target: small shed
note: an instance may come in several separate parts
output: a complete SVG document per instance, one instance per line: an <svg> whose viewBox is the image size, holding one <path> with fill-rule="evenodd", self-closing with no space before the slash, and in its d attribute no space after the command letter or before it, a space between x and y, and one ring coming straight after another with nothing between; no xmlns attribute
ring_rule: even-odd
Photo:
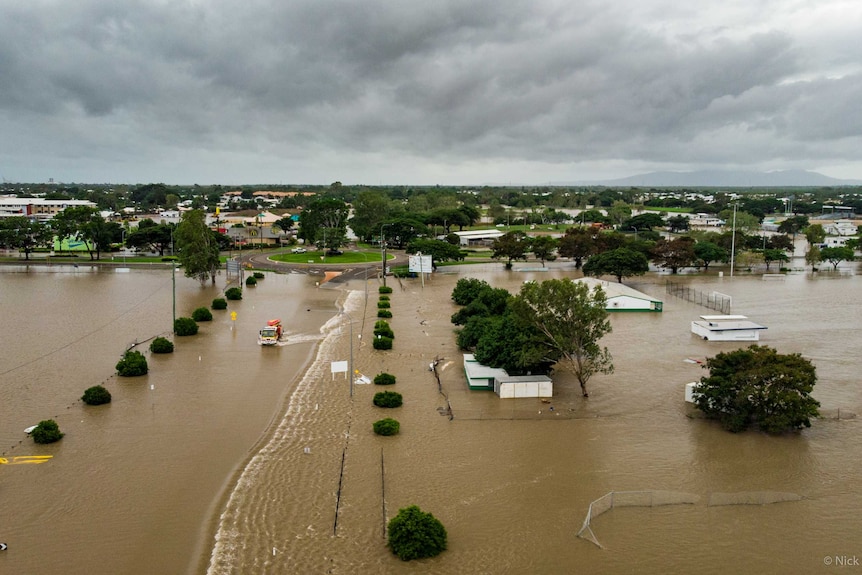
<svg viewBox="0 0 862 575"><path fill-rule="evenodd" d="M496 378L494 384L494 391L501 398L520 398L553 397L553 385L551 379L544 375L512 376L508 376Z"/></svg>
<svg viewBox="0 0 862 575"><path fill-rule="evenodd" d="M695 403L697 393L697 389L699 385L699 382L690 382L685 385L685 401L689 403Z"/></svg>
<svg viewBox="0 0 862 575"><path fill-rule="evenodd" d="M761 330L768 329L764 326L751 321L745 316L738 315L705 315L700 317L700 321L692 321L691 326L691 331L705 340L712 341L758 341Z"/></svg>
<svg viewBox="0 0 862 575"><path fill-rule="evenodd" d="M601 287L607 298L606 310L611 311L644 311L661 312L663 308L663 302L621 283L609 282L595 278L586 277L575 280L586 284L592 290L597 286Z"/></svg>

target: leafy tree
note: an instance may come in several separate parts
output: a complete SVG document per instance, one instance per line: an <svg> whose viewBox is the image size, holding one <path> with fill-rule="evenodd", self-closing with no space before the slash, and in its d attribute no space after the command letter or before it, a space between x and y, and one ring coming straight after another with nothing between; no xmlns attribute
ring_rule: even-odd
<svg viewBox="0 0 862 575"><path fill-rule="evenodd" d="M330 198L324 198L313 201L300 215L298 237L330 251L336 250L345 245L347 234L347 221L350 207L343 201Z"/></svg>
<svg viewBox="0 0 862 575"><path fill-rule="evenodd" d="M168 353L172 353L174 350L174 346L173 342L168 339L164 337L156 337L152 342L150 346L150 351L157 354Z"/></svg>
<svg viewBox="0 0 862 575"><path fill-rule="evenodd" d="M59 427L55 420L51 419L41 421L34 430L30 434L36 444L49 444L60 440L64 435L64 433L60 432Z"/></svg>
<svg viewBox="0 0 862 575"><path fill-rule="evenodd" d="M600 211L595 209L581 211L577 218L582 223L598 223L608 225L611 223L610 219Z"/></svg>
<svg viewBox="0 0 862 575"><path fill-rule="evenodd" d="M393 339L395 338L394 333L390 325L387 321L383 320L379 320L375 322L373 333L375 337L379 335Z"/></svg>
<svg viewBox="0 0 862 575"><path fill-rule="evenodd" d="M227 300L242 300L242 289L238 287L230 287L225 292L225 296Z"/></svg>
<svg viewBox="0 0 862 575"><path fill-rule="evenodd" d="M0 246L9 249L17 249L25 254L25 260L29 260L29 255L36 249L50 245L53 240L53 233L48 225L42 222L22 216L15 216L6 218L0 218Z"/></svg>
<svg viewBox="0 0 862 575"><path fill-rule="evenodd" d="M219 250L215 234L205 223L205 213L201 210L191 210L183 213L175 233L175 243L179 253L178 258L184 269L185 276L198 279L202 285L209 279L215 284L217 271L220 267Z"/></svg>
<svg viewBox="0 0 862 575"><path fill-rule="evenodd" d="M272 227L276 228L280 230L285 233L290 231L293 227L294 221L290 215L281 218L272 224Z"/></svg>
<svg viewBox="0 0 862 575"><path fill-rule="evenodd" d="M393 339L388 337L382 336L374 337L372 346L376 350L387 350L392 349L393 343Z"/></svg>
<svg viewBox="0 0 862 575"><path fill-rule="evenodd" d="M812 244L809 248L805 255L805 260L807 264L811 265L813 270L818 263L822 261L821 250L817 244Z"/></svg>
<svg viewBox="0 0 862 575"><path fill-rule="evenodd" d="M719 212L719 218L723 219L732 230L735 228L738 242L740 233L751 233L760 229L760 218L754 215L738 209L734 218L733 209L728 209Z"/></svg>
<svg viewBox="0 0 862 575"><path fill-rule="evenodd" d="M780 354L774 349L764 346L752 345L748 348L718 354L712 358L708 358L704 366L710 372L709 376L701 378L695 399L696 406L709 417L719 420L726 429L735 432L743 431L753 424L770 433L778 433L810 426L810 420L818 416L819 403L810 396L816 381L815 367L799 354Z"/></svg>
<svg viewBox="0 0 862 575"><path fill-rule="evenodd" d="M620 283L623 277L645 274L649 268L647 257L640 252L625 248L619 248L614 250L592 255L583 267L584 274L591 276L614 275Z"/></svg>
<svg viewBox="0 0 862 575"><path fill-rule="evenodd" d="M821 224L810 224L804 231L806 239L809 245L819 244L825 241L826 235L825 230Z"/></svg>
<svg viewBox="0 0 862 575"><path fill-rule="evenodd" d="M178 336L190 336L198 333L199 328L195 320L189 317L178 317L174 323L174 333Z"/></svg>
<svg viewBox="0 0 862 575"><path fill-rule="evenodd" d="M477 316L502 316L505 311L512 296L505 288L493 288L487 286L480 290L474 299L451 316L452 323L459 325L465 324L470 317Z"/></svg>
<svg viewBox="0 0 862 575"><path fill-rule="evenodd" d="M52 219L51 226L61 239L67 238L76 239L83 241L91 260L95 260L105 245L110 243L109 238L104 237L106 232L103 219L94 208L83 206L75 206L66 208Z"/></svg>
<svg viewBox="0 0 862 575"><path fill-rule="evenodd" d="M81 399L85 404L95 406L105 404L111 402L112 397L109 391L101 385L97 385L86 389Z"/></svg>
<svg viewBox="0 0 862 575"><path fill-rule="evenodd" d="M208 308L204 307L200 307L195 309L192 313L192 319L197 322L211 321L213 317L211 312Z"/></svg>
<svg viewBox="0 0 862 575"><path fill-rule="evenodd" d="M556 356L565 361L566 367L577 377L584 397L588 397L586 385L591 376L597 373L612 373L614 368L609 350L598 345L601 338L611 331L606 305L607 301L603 290L598 286L591 292L586 283L562 279L556 279L540 282L528 282L522 285L521 291L512 302L513 313L524 322L536 328L543 336L542 343L553 351L549 356Z"/></svg>
<svg viewBox="0 0 862 575"><path fill-rule="evenodd" d="M655 228L665 227L665 221L663 215L657 213L647 212L633 217L625 221L620 227L624 230L628 230L633 228L639 230L651 230Z"/></svg>
<svg viewBox="0 0 862 575"><path fill-rule="evenodd" d="M436 262L457 261L463 261L464 255L458 246L442 240L417 238L412 240L407 246L406 251L409 254L421 253L432 257L432 262Z"/></svg>
<svg viewBox="0 0 862 575"><path fill-rule="evenodd" d="M394 554L404 561L437 556L447 548L447 533L442 523L430 513L424 512L417 506L413 505L399 510L398 514L388 522L388 545Z"/></svg>
<svg viewBox="0 0 862 575"><path fill-rule="evenodd" d="M376 385L394 385L396 382L396 377L393 375L385 372L381 372L374 377L373 382Z"/></svg>
<svg viewBox="0 0 862 575"><path fill-rule="evenodd" d="M556 255L553 254L557 244L556 239L550 236L537 236L530 239L530 249L536 258L539 259L544 267L545 261L552 261L556 259Z"/></svg>
<svg viewBox="0 0 862 575"><path fill-rule="evenodd" d="M697 258L694 248L696 244L694 239L686 236L676 238L672 240L660 239L652 249L652 253L656 263L661 267L670 269L673 274L677 274L679 268L690 267L696 262Z"/></svg>
<svg viewBox="0 0 862 575"><path fill-rule="evenodd" d="M809 220L807 216L801 215L795 215L786 219L779 224L778 230L780 233L791 234L794 242L797 234L797 233L809 226Z"/></svg>
<svg viewBox="0 0 862 575"><path fill-rule="evenodd" d="M389 391L383 391L375 394L373 398L373 404L378 407L391 408L400 407L403 402L402 396L400 393Z"/></svg>
<svg viewBox="0 0 862 575"><path fill-rule="evenodd" d="M390 418L384 418L373 423L372 425L374 433L383 436L390 436L398 434L400 430L400 424L397 420Z"/></svg>
<svg viewBox="0 0 862 575"><path fill-rule="evenodd" d="M608 218L613 225L620 225L624 222L632 218L632 210L630 206L623 201L617 200L613 204L607 211Z"/></svg>
<svg viewBox="0 0 862 575"><path fill-rule="evenodd" d="M777 234L770 236L767 242L767 248L781 250L782 252L787 251L794 252L794 246L792 238L785 234Z"/></svg>
<svg viewBox="0 0 862 575"><path fill-rule="evenodd" d="M729 256L727 251L714 243L709 241L698 241L694 246L694 251L696 258L704 265L704 270L708 270L710 263L714 261L725 261Z"/></svg>
<svg viewBox="0 0 862 575"><path fill-rule="evenodd" d="M779 249L773 249L769 249L763 250L763 255L764 261L766 264L767 273L770 269L770 264L775 261L781 262L785 262L789 261L789 259L785 252Z"/></svg>
<svg viewBox="0 0 862 575"><path fill-rule="evenodd" d="M688 217L681 215L675 215L677 216L672 216L667 219L667 224L669 231L673 233L678 232L688 231L690 228L690 222Z"/></svg>
<svg viewBox="0 0 862 575"><path fill-rule="evenodd" d="M222 310L227 309L227 302L225 298L215 298L212 302L211 307L215 310Z"/></svg>
<svg viewBox="0 0 862 575"><path fill-rule="evenodd" d="M523 232L516 231L514 232L508 232L502 236L494 240L492 244L492 259L506 259L505 268L511 269L513 260L526 260L526 254L529 247L529 242L526 236Z"/></svg>
<svg viewBox="0 0 862 575"><path fill-rule="evenodd" d="M578 227L572 227L567 229L564 235L559 240L558 252L561 257L567 257L574 260L576 269L580 269L584 260L596 252L596 243L593 229Z"/></svg>
<svg viewBox="0 0 862 575"><path fill-rule="evenodd" d="M170 223L156 224L152 219L144 219L139 222L138 229L126 235L126 246L154 252L158 253L160 256L164 256L166 251L172 247L173 229L174 231L177 225Z"/></svg>
<svg viewBox="0 0 862 575"><path fill-rule="evenodd" d="M843 261L853 261L855 258L854 250L849 247L840 246L836 247L823 247L820 251L821 260L830 262L833 266L833 270L837 269L838 265Z"/></svg>
<svg viewBox="0 0 862 575"><path fill-rule="evenodd" d="M490 286L486 281L474 278L462 278L457 281L450 298L457 304L464 306L477 299L482 291Z"/></svg>

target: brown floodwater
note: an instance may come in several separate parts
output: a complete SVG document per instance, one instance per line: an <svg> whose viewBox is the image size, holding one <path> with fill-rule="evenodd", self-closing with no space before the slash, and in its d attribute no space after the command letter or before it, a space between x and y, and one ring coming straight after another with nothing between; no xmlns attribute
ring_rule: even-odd
<svg viewBox="0 0 862 575"><path fill-rule="evenodd" d="M862 499L858 489L862 457L859 419L848 417L862 408L857 368L862 345L858 332L860 280L855 266L838 273L791 273L782 281L752 276L683 275L673 279L705 291L716 290L733 296L733 312L768 326L760 341L784 353L799 352L816 364L819 380L814 393L828 416L801 433L774 437L754 432L733 435L697 417L683 401L684 384L705 374L698 361L741 344L706 342L689 333L690 321L712 311L664 293L667 275L652 274L626 283L665 302L663 313L616 313L607 340L617 370L591 379L589 400L581 398L570 375L555 374L555 396L549 405L536 399L501 400L490 392L467 391L449 317L455 309L448 297L458 277L479 277L515 292L523 280L578 275L569 265L509 272L497 264L444 269L427 282L391 279L395 348L376 353L369 344L377 300L376 279L366 300L363 282L317 287L314 276L270 274L235 305L237 321L222 311L193 338L178 338L175 354L149 357L150 373L142 378L116 378L113 367L127 346L170 331L172 296L170 271L134 270L125 274L79 268L0 268L0 456L53 454L43 465L0 465L0 540L10 548L0 554L2 573L429 573L795 573L828 572L861 557ZM437 558L404 564L385 548L385 522L412 503L436 515L448 529L449 549ZM371 404L374 385L350 386L330 369L329 359L347 360L352 349L357 370L370 377L383 371L396 375L405 405L385 414ZM214 288L177 276L177 314L186 315L220 295L225 278ZM23 428L51 417L67 435L60 443L39 447L23 436ZM288 345L260 349L255 332L271 317L282 317L290 337ZM602 547L578 536L591 502L616 491L617 506L592 519L591 530ZM77 400L87 386L106 385L115 398L109 406L87 407ZM389 415L401 421L401 434L387 438L373 435L371 422ZM353 346L349 343L348 317L333 315L338 300L353 321ZM427 366L439 358L440 387Z"/></svg>

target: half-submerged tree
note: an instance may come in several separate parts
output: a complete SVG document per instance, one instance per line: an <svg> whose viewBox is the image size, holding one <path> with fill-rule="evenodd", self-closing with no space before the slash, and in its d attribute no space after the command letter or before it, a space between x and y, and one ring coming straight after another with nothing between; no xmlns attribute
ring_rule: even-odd
<svg viewBox="0 0 862 575"><path fill-rule="evenodd" d="M178 250L178 258L183 267L185 276L198 279L203 285L209 278L215 284L217 271L220 266L218 241L214 232L206 224L204 210L191 210L182 214L182 218L175 231L175 243Z"/></svg>
<svg viewBox="0 0 862 575"><path fill-rule="evenodd" d="M609 320L604 292L598 285L591 291L585 283L563 279L554 279L541 282L526 282L512 302L512 310L519 318L535 327L545 338L544 342L564 363L577 378L584 397L588 397L587 382L594 373L612 373L614 368L609 350L598 345L601 338L612 330Z"/></svg>
<svg viewBox="0 0 862 575"><path fill-rule="evenodd" d="M584 274L591 276L614 275L620 283L624 277L645 274L649 269L649 263L645 255L641 252L626 248L618 248L590 256L583 268Z"/></svg>
<svg viewBox="0 0 862 575"><path fill-rule="evenodd" d="M423 512L416 504L408 507L400 509L397 515L391 519L388 525L388 545L395 555L404 561L436 556L447 548L447 532L441 522L430 513Z"/></svg>
<svg viewBox="0 0 862 575"><path fill-rule="evenodd" d="M709 417L719 420L726 429L733 432L743 431L753 424L770 433L777 433L810 426L810 420L818 416L819 402L810 396L816 381L815 367L799 354L779 354L776 350L766 346L752 345L748 348L719 354L707 360L704 366L711 374L701 378L695 397L696 406Z"/></svg>

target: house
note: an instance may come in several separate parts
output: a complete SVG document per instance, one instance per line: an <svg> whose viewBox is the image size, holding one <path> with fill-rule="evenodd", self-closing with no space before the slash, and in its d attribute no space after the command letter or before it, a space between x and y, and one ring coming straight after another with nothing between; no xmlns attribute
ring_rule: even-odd
<svg viewBox="0 0 862 575"><path fill-rule="evenodd" d="M691 321L691 332L709 341L758 341L760 332L768 328L748 320L747 316L737 315L705 315L700 317L700 321Z"/></svg>
<svg viewBox="0 0 862 575"><path fill-rule="evenodd" d="M663 308L663 302L621 283L603 281L597 278L584 278L574 280L586 284L592 290L597 286L601 287L607 298L606 310L611 311L644 311L661 312Z"/></svg>
<svg viewBox="0 0 862 575"><path fill-rule="evenodd" d="M510 376L504 369L494 368L483 365L475 360L474 354L464 354L464 369L469 389L474 390L492 390L501 398L522 398L553 397L553 386L552 381L548 376L540 375Z"/></svg>

